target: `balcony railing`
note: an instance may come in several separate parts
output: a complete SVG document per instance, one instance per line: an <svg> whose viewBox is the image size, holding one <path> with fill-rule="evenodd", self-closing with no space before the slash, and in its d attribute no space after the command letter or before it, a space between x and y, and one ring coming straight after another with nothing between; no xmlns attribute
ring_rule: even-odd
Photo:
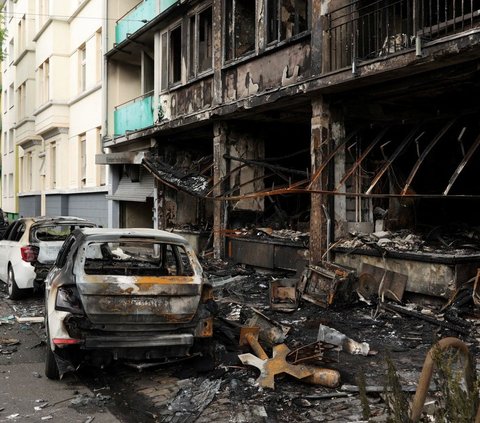
<svg viewBox="0 0 480 423"><path fill-rule="evenodd" d="M153 91L152 91L116 107L114 111L114 132L115 136L123 135L128 131L135 131L143 129L153 125L154 123L154 113L152 103L153 95Z"/></svg>
<svg viewBox="0 0 480 423"><path fill-rule="evenodd" d="M144 0L137 5L121 18L117 21L115 29L115 40L117 44L125 40L129 34L133 34L144 25L154 18L156 15L156 0Z"/></svg>
<svg viewBox="0 0 480 423"><path fill-rule="evenodd" d="M356 0L327 14L328 28L328 50L326 71L332 71L348 67L363 61L377 59L391 55L413 47L417 36L428 41L468 30L480 24L480 0Z"/></svg>

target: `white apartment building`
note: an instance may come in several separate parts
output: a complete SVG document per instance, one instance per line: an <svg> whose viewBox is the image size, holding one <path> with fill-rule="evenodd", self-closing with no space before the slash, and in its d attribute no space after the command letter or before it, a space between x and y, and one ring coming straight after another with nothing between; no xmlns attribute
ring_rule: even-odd
<svg viewBox="0 0 480 423"><path fill-rule="evenodd" d="M8 36L6 45L7 51L3 62L4 96L2 123L2 207L10 217L40 215L73 215L91 219L102 225L107 225L107 180L105 166L95 166L95 155L101 152L101 146L104 104L103 87L104 0L7 0L3 8Z"/></svg>

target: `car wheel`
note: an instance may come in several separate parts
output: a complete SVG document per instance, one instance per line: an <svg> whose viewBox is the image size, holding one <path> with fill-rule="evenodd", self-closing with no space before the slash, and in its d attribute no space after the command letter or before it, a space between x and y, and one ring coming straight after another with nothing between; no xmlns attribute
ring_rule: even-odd
<svg viewBox="0 0 480 423"><path fill-rule="evenodd" d="M9 299L16 300L22 298L23 294L23 290L19 289L16 283L14 274L13 270L11 266L8 267L7 284L7 291L8 297Z"/></svg>
<svg viewBox="0 0 480 423"><path fill-rule="evenodd" d="M55 356L50 346L50 337L47 328L47 341L45 361L45 374L48 379L55 380L59 380L60 376L59 369L56 361ZM46 328L49 322L45 322Z"/></svg>

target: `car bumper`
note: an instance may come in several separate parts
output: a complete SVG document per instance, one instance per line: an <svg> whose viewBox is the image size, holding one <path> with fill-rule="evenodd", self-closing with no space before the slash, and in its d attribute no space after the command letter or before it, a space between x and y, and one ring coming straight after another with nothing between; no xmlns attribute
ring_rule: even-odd
<svg viewBox="0 0 480 423"><path fill-rule="evenodd" d="M163 335L154 335L146 337L130 336L131 337L121 336L91 337L86 337L83 342L83 347L86 349L105 349L128 348L139 348L162 347L189 347L193 345L194 341L193 335L189 334L167 334Z"/></svg>

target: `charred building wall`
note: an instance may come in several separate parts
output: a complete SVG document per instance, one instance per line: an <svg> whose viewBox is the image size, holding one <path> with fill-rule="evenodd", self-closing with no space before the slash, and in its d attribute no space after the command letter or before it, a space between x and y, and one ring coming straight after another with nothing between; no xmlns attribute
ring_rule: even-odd
<svg viewBox="0 0 480 423"><path fill-rule="evenodd" d="M158 195L155 203L167 226L198 225L213 231L215 255L228 255L232 231L249 233L255 228L267 228L267 232L284 231L280 242L300 242L299 248L308 248L313 264L334 256L333 244L353 231L369 233L382 230L428 233L429 227L456 221L475 226L474 210L479 200L475 180L479 108L474 99L480 88L478 81L479 23L475 5L459 8L448 1L434 9L428 0L403 0L395 2L346 1L215 0L211 2L180 2L156 17L146 27L120 43L106 55L115 67L130 66L133 60L141 67L147 63L135 52L154 49L152 115L149 126L131 128L104 142L111 152L130 150L147 140L145 152L151 147L161 156L166 144L176 151L176 160L165 160L169 166L156 175ZM186 177L192 183L206 181L202 189L188 190L181 183ZM263 241L279 242L271 232Z"/></svg>

